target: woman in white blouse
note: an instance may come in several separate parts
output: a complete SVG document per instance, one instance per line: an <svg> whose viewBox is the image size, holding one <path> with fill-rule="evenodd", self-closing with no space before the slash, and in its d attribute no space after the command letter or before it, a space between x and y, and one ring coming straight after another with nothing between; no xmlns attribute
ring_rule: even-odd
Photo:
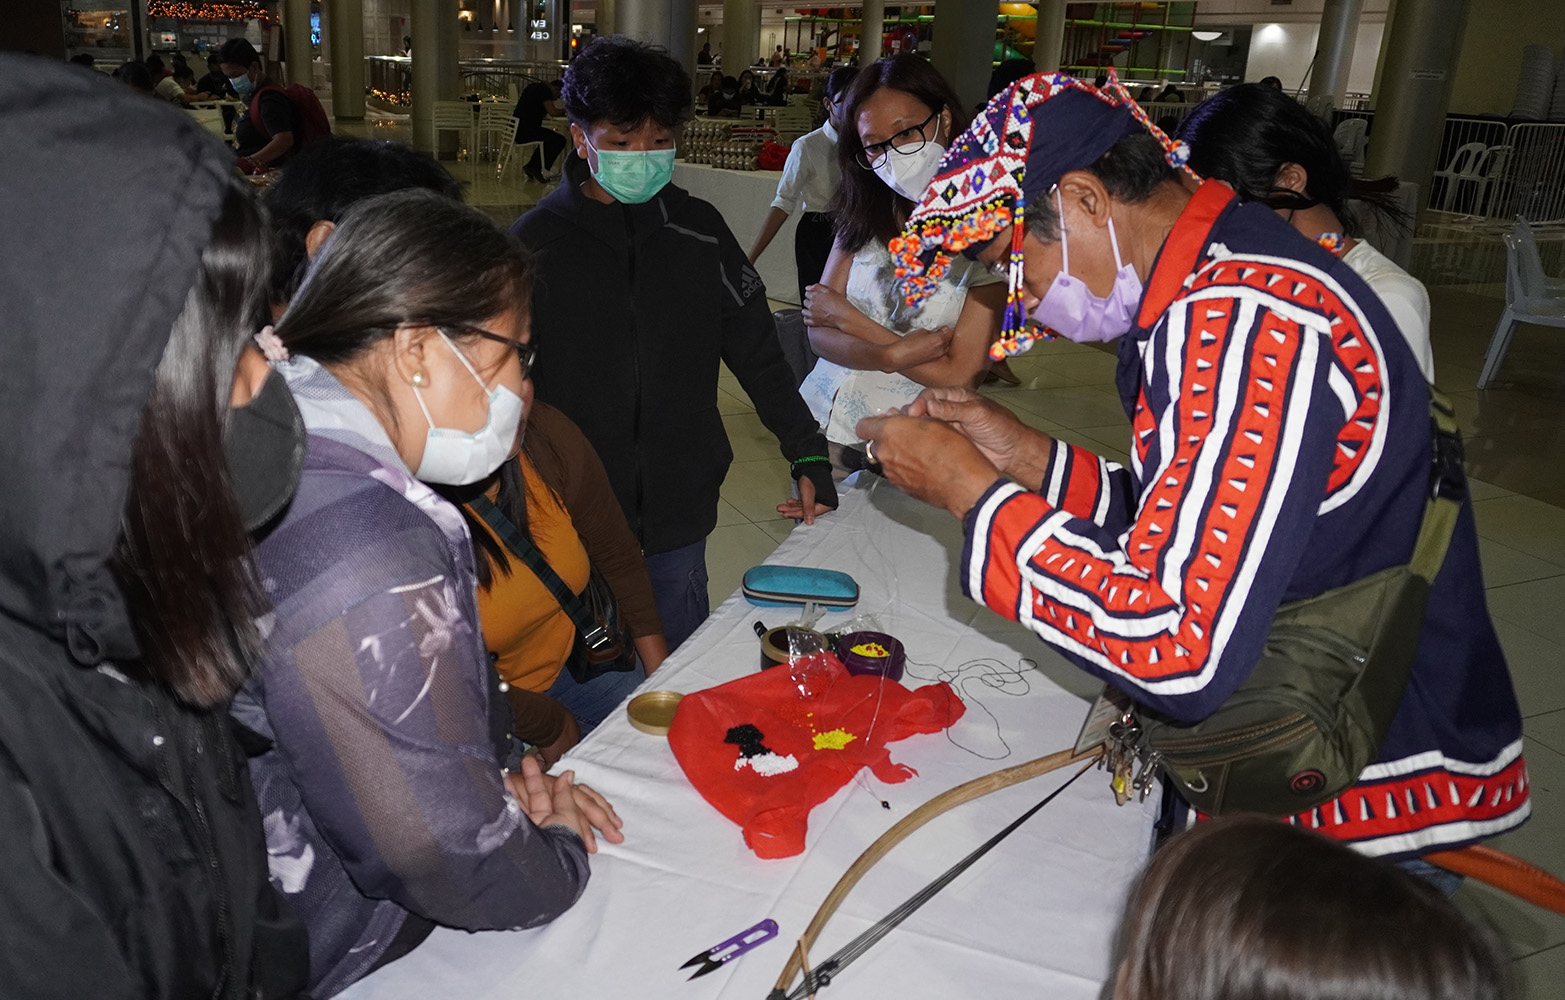
<svg viewBox="0 0 1565 1000"><path fill-rule="evenodd" d="M903 55L875 63L861 72L847 96L837 150L842 179L833 205L837 236L820 283L807 289L804 316L813 349L821 359L799 389L826 434L835 473L843 476L864 466L855 427L859 419L910 403L926 386L975 386L988 368L987 349L998 332L1006 288L981 265L957 256L938 292L914 314L897 294L893 263L886 243L898 234L951 140L968 124L960 102L948 84L922 57Z"/></svg>

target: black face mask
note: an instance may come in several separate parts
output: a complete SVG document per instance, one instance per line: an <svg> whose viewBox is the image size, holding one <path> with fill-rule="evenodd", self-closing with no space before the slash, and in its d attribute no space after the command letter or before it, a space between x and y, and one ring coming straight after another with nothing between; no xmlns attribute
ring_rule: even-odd
<svg viewBox="0 0 1565 1000"><path fill-rule="evenodd" d="M246 531L254 532L267 525L284 510L297 487L305 456L306 434L301 415L283 377L272 371L248 405L231 411L224 441L225 463Z"/></svg>

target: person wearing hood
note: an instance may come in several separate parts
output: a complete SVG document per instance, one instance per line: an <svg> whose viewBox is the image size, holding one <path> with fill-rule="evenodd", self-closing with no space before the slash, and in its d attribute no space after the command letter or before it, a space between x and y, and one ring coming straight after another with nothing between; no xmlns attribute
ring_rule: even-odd
<svg viewBox="0 0 1565 1000"><path fill-rule="evenodd" d="M906 54L876 62L859 73L845 97L837 158L842 177L832 204L837 237L819 283L806 289L803 317L818 361L799 389L827 438L834 472L843 477L865 466L855 425L861 418L912 402L925 386L974 386L989 366L987 352L998 331L1005 289L981 264L957 258L920 314L912 315L902 304L887 243L899 233L946 150L968 121L958 98L938 71L918 55Z"/></svg>
<svg viewBox="0 0 1565 1000"><path fill-rule="evenodd" d="M538 282L533 318L544 355L536 375L539 398L557 407L580 428L604 462L616 496L643 550L669 648L675 649L708 615L705 543L717 520L719 489L733 456L717 405L719 364L726 364L755 405L756 414L779 442L799 491L778 512L809 523L838 503L822 438L795 385L776 335L763 283L716 209L672 184L675 129L690 107L690 83L677 62L639 42L610 35L595 40L570 64L562 91L575 151L567 156L564 182L512 228L537 256Z"/></svg>
<svg viewBox="0 0 1565 1000"><path fill-rule="evenodd" d="M428 485L465 486L483 481L517 452L520 425L532 394L527 301L534 275L529 254L482 212L418 188L358 201L337 223L267 342L268 355L297 401L309 439L298 490L286 513L257 546L256 558L273 602L261 668L235 699L234 716L270 746L253 761L252 776L264 815L273 875L310 931L312 994L325 998L412 949L437 925L470 930L527 928L547 923L572 905L585 887L595 828L619 843L618 820L604 799L567 773L545 779L531 757L508 775L511 720L479 628L473 548L460 512Z"/></svg>
<svg viewBox="0 0 1565 1000"><path fill-rule="evenodd" d="M1002 91L943 161L908 229L893 245L911 306L924 297L943 261L965 253L1007 274L1010 290L1000 350L1021 351L1040 336L1119 343L1118 391L1130 424L1130 469L1019 423L1008 410L960 390L929 390L903 414L865 419L858 427L893 483L962 519L967 540L959 573L964 593L1035 632L1073 663L1175 725L1206 721L1257 673L1303 685L1332 674L1330 666L1288 650L1288 629L1330 646L1310 624L1275 623L1283 609L1316 609L1334 628L1363 630L1352 609L1372 602L1360 587L1409 566L1416 575L1414 613L1389 612L1366 650L1335 655L1366 670L1329 693L1323 682L1307 710L1369 734L1335 761L1282 775L1270 810L1373 855L1413 860L1515 829L1531 812L1519 709L1488 608L1458 437L1436 420L1438 406L1396 321L1359 275L1333 251L1303 236L1263 202L1243 202L1228 185L1180 171L1190 151L1155 128L1115 79L1103 90L1062 74L1039 74ZM1361 685L1374 688L1373 727L1344 710ZM1182 794L1207 791L1206 771L1195 767L1169 774ZM1399 642L1390 671L1377 666L1388 631ZM958 191L954 176L984 180ZM1328 785L1320 765L1342 771Z"/></svg>
<svg viewBox="0 0 1565 1000"><path fill-rule="evenodd" d="M7 996L170 1000L299 996L309 973L305 933L269 880L262 820L228 716L228 700L247 675L261 644L253 621L267 606L250 564L247 528L260 527L291 494L302 454L288 393L248 341L266 320L267 241L259 212L232 173L231 154L188 116L110 81L41 59L0 54L0 130L9 151L0 161L0 231L27 249L0 264L0 305L7 318L0 378L0 459L8 473L0 504L0 893L6 916L0 946L0 988ZM156 254L133 254L70 235L101 227Z"/></svg>

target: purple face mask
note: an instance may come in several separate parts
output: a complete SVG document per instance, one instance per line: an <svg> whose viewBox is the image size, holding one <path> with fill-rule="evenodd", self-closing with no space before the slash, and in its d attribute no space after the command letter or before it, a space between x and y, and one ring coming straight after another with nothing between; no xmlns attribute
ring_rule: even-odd
<svg viewBox="0 0 1565 1000"><path fill-rule="evenodd" d="M1112 218L1108 225L1117 270L1112 291L1107 297L1095 296L1082 280L1069 275L1068 242L1061 199L1057 187L1055 193L1061 230L1062 269L1030 315L1032 321L1054 333L1076 342L1109 341L1127 333L1133 326L1143 292L1143 285L1133 266L1121 259Z"/></svg>

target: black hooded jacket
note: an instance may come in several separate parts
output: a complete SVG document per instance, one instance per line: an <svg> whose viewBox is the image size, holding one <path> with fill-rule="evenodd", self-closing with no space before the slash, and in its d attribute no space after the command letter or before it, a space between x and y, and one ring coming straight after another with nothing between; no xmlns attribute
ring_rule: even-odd
<svg viewBox="0 0 1565 1000"><path fill-rule="evenodd" d="M512 228L536 255L538 271L533 294L533 334L541 352L533 376L538 398L561 410L583 431L603 461L620 504L646 555L664 553L704 539L715 528L719 490L733 456L717 406L719 360L735 375L789 462L826 454L825 440L799 393L778 342L763 283L715 208L671 183L643 205L603 204L586 197L578 188L588 175L586 162L569 152L562 184ZM795 467L795 475L810 474L820 502L835 508L837 500L825 461Z"/></svg>
<svg viewBox="0 0 1565 1000"><path fill-rule="evenodd" d="M231 178L232 156L178 109L42 58L0 54L0 232L10 250L0 265L0 467L7 471L0 493L0 874L0 993L8 997L114 998L285 997L298 993L308 972L303 927L286 913L269 883L260 816L223 708L195 711L157 687L133 681L138 648L124 602L108 567L128 489L131 446L170 330L185 301Z"/></svg>

